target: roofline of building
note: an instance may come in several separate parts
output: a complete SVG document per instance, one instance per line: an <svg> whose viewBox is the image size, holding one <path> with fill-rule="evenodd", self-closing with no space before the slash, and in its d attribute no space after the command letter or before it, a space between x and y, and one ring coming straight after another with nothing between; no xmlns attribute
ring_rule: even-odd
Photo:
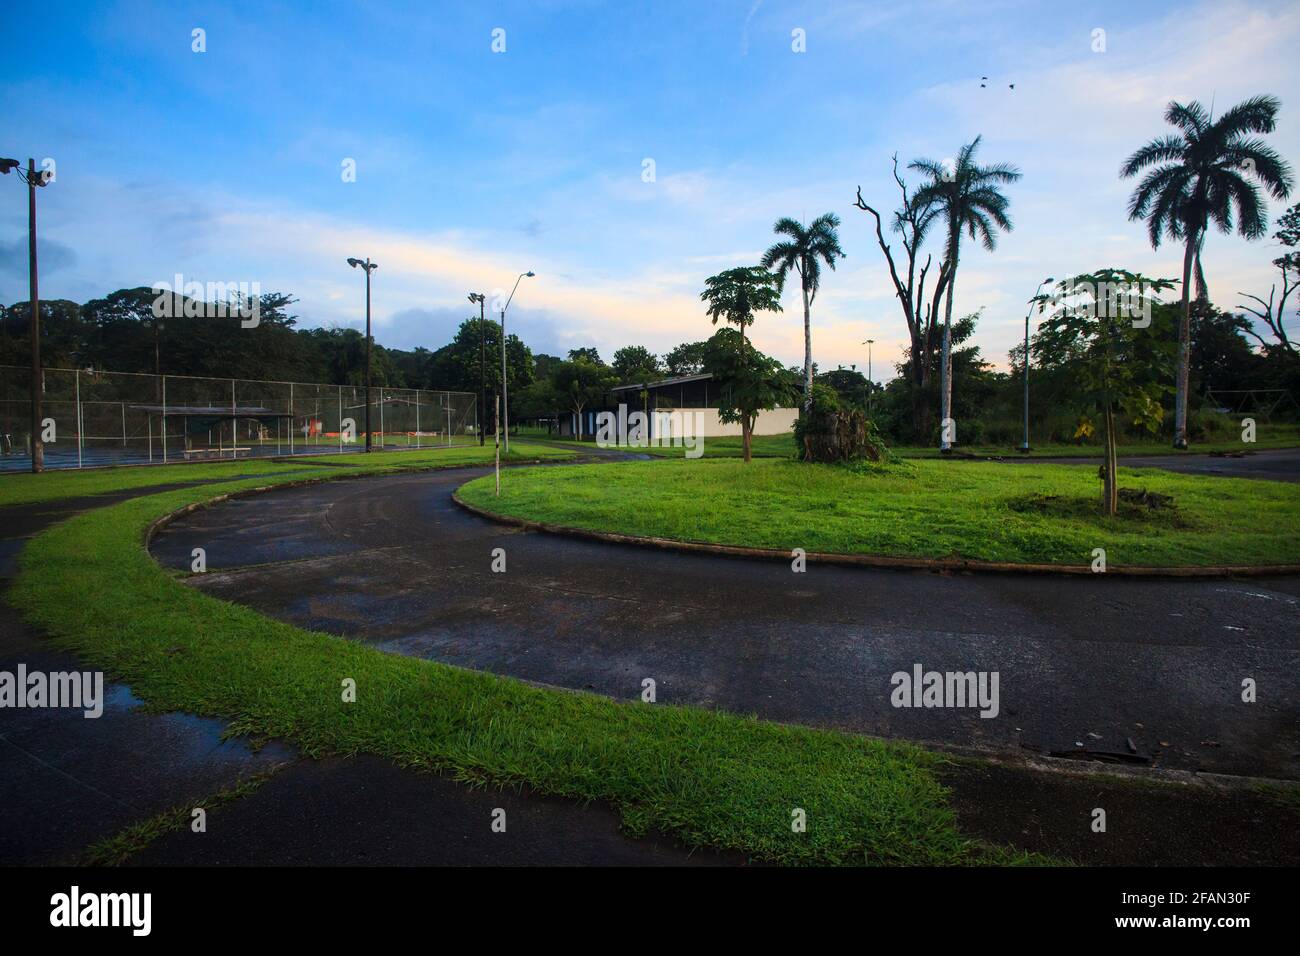
<svg viewBox="0 0 1300 956"><path fill-rule="evenodd" d="M610 391L615 392L629 390L651 389L678 385L698 381L709 380L713 377L711 373L699 373L691 375L683 376L648 383L632 384L613 387Z"/></svg>

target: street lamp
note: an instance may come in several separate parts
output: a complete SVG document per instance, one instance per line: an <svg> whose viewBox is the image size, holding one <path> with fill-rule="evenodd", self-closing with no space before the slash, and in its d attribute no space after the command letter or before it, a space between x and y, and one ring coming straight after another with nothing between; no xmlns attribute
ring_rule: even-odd
<svg viewBox="0 0 1300 956"><path fill-rule="evenodd" d="M480 303L480 371L481 375L480 394L480 413L478 423L480 446L485 444L483 424L486 420L485 393L486 380L485 375L485 297L484 293L471 292L468 296L469 301Z"/></svg>
<svg viewBox="0 0 1300 956"><path fill-rule="evenodd" d="M1024 350L1023 417L1023 439L1020 451L1027 454L1030 450L1029 439L1029 373L1030 357L1029 334L1029 321L1035 306L1035 301L1040 293L1043 286L1054 281L1053 277L1047 277L1038 286L1034 298L1030 300L1030 307L1025 319Z"/></svg>
<svg viewBox="0 0 1300 956"><path fill-rule="evenodd" d="M41 403L42 381L40 350L39 304L36 225L36 188L46 186L52 177L48 171L37 173L33 159L29 157L27 170L23 171L17 159L0 158L0 173L7 175L12 169L28 187L29 234L29 284L30 312L29 331L31 358L30 404L31 422L32 472L39 473L44 470L43 443L40 438L42 412Z"/></svg>
<svg viewBox="0 0 1300 956"><path fill-rule="evenodd" d="M501 351L502 373L502 426L504 434L505 452L509 453L508 436L508 402L506 360L506 338L505 323L506 311L520 282L523 277L534 277L535 273L530 270L518 277L511 293L501 311Z"/></svg>
<svg viewBox="0 0 1300 956"><path fill-rule="evenodd" d="M873 403L874 384L872 372L872 346L875 339L867 339L863 344L868 344L869 360L869 369L868 376L869 390L868 394L869 398L868 409L869 414Z"/></svg>
<svg viewBox="0 0 1300 956"><path fill-rule="evenodd" d="M370 453L372 449L371 416L372 339L371 332L371 273L378 268L378 263L372 263L369 258L363 260L349 257L346 262L353 268L362 267L366 274L366 343L365 408L366 452Z"/></svg>

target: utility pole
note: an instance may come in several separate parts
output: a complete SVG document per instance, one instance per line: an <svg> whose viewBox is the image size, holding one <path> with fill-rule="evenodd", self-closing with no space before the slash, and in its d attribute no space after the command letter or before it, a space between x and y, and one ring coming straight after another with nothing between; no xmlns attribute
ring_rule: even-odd
<svg viewBox="0 0 1300 956"><path fill-rule="evenodd" d="M1030 355L1029 322L1039 295L1043 286L1054 281L1052 277L1048 277L1039 284L1034 297L1030 302L1030 308L1025 317L1024 340L1023 422L1023 439L1020 451L1027 454L1030 450L1029 435L1029 377Z"/></svg>
<svg viewBox="0 0 1300 956"><path fill-rule="evenodd" d="M350 257L347 261L350 266L363 268L366 275L366 361L365 384L365 408L366 452L370 453L372 449L371 416L372 349L371 318L371 273L378 268L378 263L372 263L369 258L362 260Z"/></svg>
<svg viewBox="0 0 1300 956"><path fill-rule="evenodd" d="M40 329L36 218L36 179L34 159L29 157L27 174L29 225L29 284L30 306L31 398L32 473L41 473L44 467L43 444L41 437L43 379L40 352Z"/></svg>
<svg viewBox="0 0 1300 956"><path fill-rule="evenodd" d="M480 336L480 384L478 428L480 444L481 448L485 444L486 402L485 339L485 295L481 293L471 292L468 297L470 301L480 303L480 322L479 326Z"/></svg>
<svg viewBox="0 0 1300 956"><path fill-rule="evenodd" d="M30 315L29 328L31 367L30 394L30 418L32 458L31 468L33 473L41 473L44 467L44 451L41 436L43 379L40 352L40 331L36 215L36 188L45 186L49 180L46 172L37 173L34 158L29 158L25 172L17 159L0 159L0 173L7 175L12 169L28 186L29 238L29 281Z"/></svg>
<svg viewBox="0 0 1300 956"><path fill-rule="evenodd" d="M502 406L501 410L502 426L505 430L505 452L509 454L508 433L508 403L507 380L506 351L506 336L505 323L506 311L520 282L523 277L534 277L535 273L530 270L518 277L510 295L501 310L501 338L502 387L501 388Z"/></svg>
<svg viewBox="0 0 1300 956"><path fill-rule="evenodd" d="M872 347L875 339L868 339L863 343L868 345L869 360L868 385L869 390L868 413L869 414L873 406L874 390L874 382L872 372Z"/></svg>

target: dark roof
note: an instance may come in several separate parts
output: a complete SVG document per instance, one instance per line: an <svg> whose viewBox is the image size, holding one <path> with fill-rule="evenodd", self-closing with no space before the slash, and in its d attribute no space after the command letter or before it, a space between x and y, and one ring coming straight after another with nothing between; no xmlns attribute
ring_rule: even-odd
<svg viewBox="0 0 1300 956"><path fill-rule="evenodd" d="M692 375L683 376L647 383L623 385L612 388L611 391L635 390L646 389L650 390L712 379L711 373L700 373Z"/></svg>

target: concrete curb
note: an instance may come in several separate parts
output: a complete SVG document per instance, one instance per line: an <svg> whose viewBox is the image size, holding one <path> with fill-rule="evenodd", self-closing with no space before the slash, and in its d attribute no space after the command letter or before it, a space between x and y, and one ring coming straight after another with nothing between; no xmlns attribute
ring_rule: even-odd
<svg viewBox="0 0 1300 956"><path fill-rule="evenodd" d="M1149 578L1222 578L1244 576L1255 577L1300 574L1300 565L1216 566L1182 567L1111 566L1102 574L1092 572L1090 565L1060 565L987 561L953 558L928 559L861 554L806 552L806 560L813 563L914 571L1058 575L1102 577ZM488 520L529 530L576 538L690 553L753 559L791 561L791 551L725 545L694 541L604 532L551 524L497 513L468 503L461 498L458 489L452 493L452 500L464 510Z"/></svg>

